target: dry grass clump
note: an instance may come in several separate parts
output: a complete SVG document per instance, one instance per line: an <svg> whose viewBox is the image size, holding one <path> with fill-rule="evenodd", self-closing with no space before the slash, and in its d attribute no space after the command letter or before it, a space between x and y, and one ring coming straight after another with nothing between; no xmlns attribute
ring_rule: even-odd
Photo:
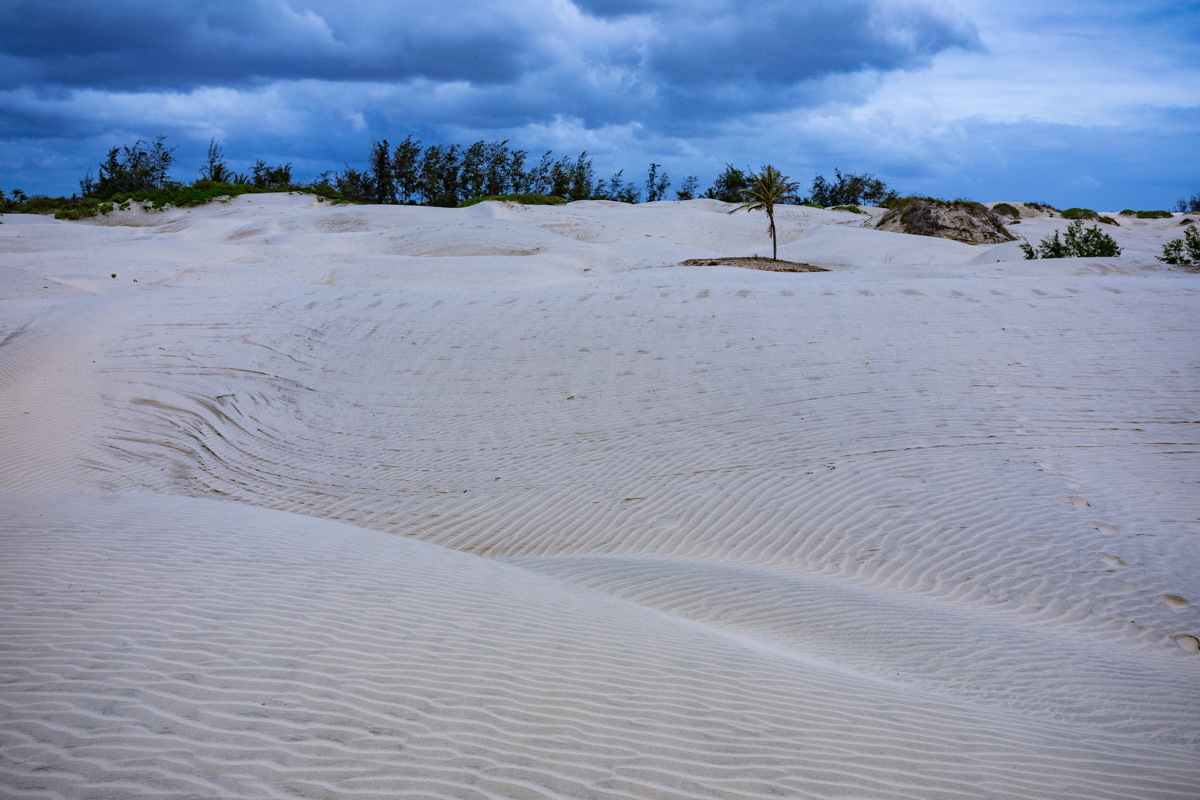
<svg viewBox="0 0 1200 800"><path fill-rule="evenodd" d="M934 198L910 197L891 201L889 210L874 227L882 230L951 239L969 244L996 244L1016 240L1015 236L1008 232L1000 215L980 203L966 200L947 201Z"/></svg>

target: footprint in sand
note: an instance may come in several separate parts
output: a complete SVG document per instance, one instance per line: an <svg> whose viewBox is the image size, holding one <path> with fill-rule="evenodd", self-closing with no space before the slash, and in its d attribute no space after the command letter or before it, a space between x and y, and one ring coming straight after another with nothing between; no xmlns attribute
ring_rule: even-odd
<svg viewBox="0 0 1200 800"><path fill-rule="evenodd" d="M1103 534L1110 535L1115 535L1118 530L1116 526L1105 522L1097 521L1091 521L1090 524L1097 530Z"/></svg>
<svg viewBox="0 0 1200 800"><path fill-rule="evenodd" d="M1173 609L1178 610L1189 607L1190 603L1186 598L1176 595L1167 593L1160 596L1164 602Z"/></svg>
<svg viewBox="0 0 1200 800"><path fill-rule="evenodd" d="M1092 506L1081 496L1072 496L1068 498L1068 502L1072 505L1079 508L1087 508Z"/></svg>
<svg viewBox="0 0 1200 800"><path fill-rule="evenodd" d="M1097 556L1106 563L1114 567L1124 567L1128 566L1128 563L1118 556L1105 552L1101 552Z"/></svg>
<svg viewBox="0 0 1200 800"><path fill-rule="evenodd" d="M1172 637L1182 650L1193 652L1200 652L1200 640L1193 636L1185 634L1181 634Z"/></svg>

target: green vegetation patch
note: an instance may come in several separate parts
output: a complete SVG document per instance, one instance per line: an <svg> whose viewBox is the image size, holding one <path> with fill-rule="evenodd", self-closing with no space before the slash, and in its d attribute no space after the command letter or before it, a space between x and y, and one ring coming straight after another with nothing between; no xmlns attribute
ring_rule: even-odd
<svg viewBox="0 0 1200 800"><path fill-rule="evenodd" d="M1167 264L1190 265L1200 265L1200 232L1194 224L1187 228L1184 239L1175 239L1163 245L1162 249L1163 255L1157 259Z"/></svg>
<svg viewBox="0 0 1200 800"><path fill-rule="evenodd" d="M1020 218L1020 214L1016 207L1007 203L998 203L991 209L994 213L1016 219Z"/></svg>
<svg viewBox="0 0 1200 800"><path fill-rule="evenodd" d="M234 184L201 180L189 185L171 184L165 187L115 194L104 200L94 197L56 197L40 196L27 197L14 191L14 196L0 203L3 212L52 215L57 219L75 221L108 214L116 210L127 211L133 202L149 204L149 210L160 211L173 206L192 207L203 205L219 198L231 198L239 195L284 190L280 189L268 190L245 184ZM344 202L335 189L327 185L310 186L289 186L286 191L316 195L336 202Z"/></svg>
<svg viewBox="0 0 1200 800"><path fill-rule="evenodd" d="M1061 212L1063 218L1072 220L1083 219L1098 219L1098 214L1093 210L1084 208L1072 207Z"/></svg>
<svg viewBox="0 0 1200 800"><path fill-rule="evenodd" d="M110 199L114 202L123 204L132 201L151 204L153 210L160 210L170 206L193 207L205 204L219 197L233 197L249 193L263 193L267 191L249 185L199 180L188 186L177 185L144 190L135 192L114 194Z"/></svg>
<svg viewBox="0 0 1200 800"><path fill-rule="evenodd" d="M1060 210L1047 203L1029 202L1025 202L1024 206L1031 208L1047 213L1058 213Z"/></svg>
<svg viewBox="0 0 1200 800"><path fill-rule="evenodd" d="M568 202L565 198L561 197L538 194L520 193L522 194L491 195L472 198L457 204L456 208L466 208L485 201L500 201L513 202L525 205L560 205Z"/></svg>
<svg viewBox="0 0 1200 800"><path fill-rule="evenodd" d="M846 211L858 214L865 213L860 210L857 206L851 205L837 205L832 208L832 210Z"/></svg>
<svg viewBox="0 0 1200 800"><path fill-rule="evenodd" d="M1051 237L1044 238L1036 249L1025 240L1020 246L1026 259L1078 257L1113 257L1121 255L1121 249L1112 237L1102 232L1095 226L1085 230L1083 220L1077 219L1069 225L1067 230L1061 240L1056 230Z"/></svg>
<svg viewBox="0 0 1200 800"><path fill-rule="evenodd" d="M246 194L255 194L282 191L311 194L336 201L343 199L330 185L304 186L289 185L285 187L261 188L248 184L233 184L222 182L199 180L190 185L173 185L162 188L152 189L126 194L117 194L112 196L111 201L125 205L130 201L149 202L154 210L160 210L171 206L184 207L193 207L203 205L219 198L230 198Z"/></svg>
<svg viewBox="0 0 1200 800"><path fill-rule="evenodd" d="M1098 221L1102 223L1117 226L1120 224L1113 218L1109 216L1098 216Z"/></svg>
<svg viewBox="0 0 1200 800"><path fill-rule="evenodd" d="M1156 210L1152 211L1125 209L1118 213L1122 216L1134 216L1140 219L1151 219L1168 218L1172 217L1172 213L1161 210Z"/></svg>

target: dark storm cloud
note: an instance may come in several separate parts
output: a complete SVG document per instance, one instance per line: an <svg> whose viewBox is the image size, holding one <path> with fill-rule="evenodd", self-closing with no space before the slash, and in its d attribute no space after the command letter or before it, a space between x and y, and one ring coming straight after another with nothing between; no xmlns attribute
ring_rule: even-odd
<svg viewBox="0 0 1200 800"><path fill-rule="evenodd" d="M866 69L889 70L924 65L933 55L952 47L981 51L982 45L974 26L939 4L866 0L798 3L793 0L769 0L753 4L728 0L701 2L608 3L595 0L588 6L633 6L653 20L655 33L647 43L648 66L672 85L706 85L726 81L761 83L775 87L834 73Z"/></svg>
<svg viewBox="0 0 1200 800"><path fill-rule="evenodd" d="M918 65L947 47L981 48L975 29L941 3L894 0L768 0L753 4L735 0L576 0L582 21L548 0L492 0L445 5L414 1L375 3L196 0L181 2L62 0L9 0L0 3L0 76L0 86L59 85L123 90L184 89L286 79L386 82L420 79L514 85L524 76L539 75L541 89L579 99L584 73L625 69L628 81L663 89L720 82L780 86L831 73L866 68L885 70Z"/></svg>
<svg viewBox="0 0 1200 800"><path fill-rule="evenodd" d="M519 75L523 41L529 32L513 27L515 6L506 10L487 3L457 4L452 23L446 12L428 3L379 3L375 7L331 2L286 3L281 0L158 2L137 0L97 3L86 0L12 0L0 3L0 17L8 22L0 30L2 86L57 84L79 87L131 90L241 84L249 81L310 78L349 81L381 81L423 77L439 80L508 81Z"/></svg>

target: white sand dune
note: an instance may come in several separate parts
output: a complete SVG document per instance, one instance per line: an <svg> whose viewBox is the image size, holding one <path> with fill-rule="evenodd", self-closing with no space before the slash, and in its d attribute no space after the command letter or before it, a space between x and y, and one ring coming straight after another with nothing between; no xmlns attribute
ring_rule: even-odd
<svg viewBox="0 0 1200 800"><path fill-rule="evenodd" d="M711 201L523 207L489 203L462 210L331 206L301 196L259 195L189 211L120 212L101 226L6 215L0 234L0 694L0 794L22 797L933 797L1192 798L1200 781L1200 507L1197 277L1153 261L1163 241L1179 235L1178 219L1108 229L1126 250L1119 258L1024 262L1014 245L978 246L866 229L860 216L798 207L780 213L780 256L832 268L808 275L672 265L689 258L770 253L764 218ZM1064 221L1035 217L1012 229L1036 241Z"/></svg>

